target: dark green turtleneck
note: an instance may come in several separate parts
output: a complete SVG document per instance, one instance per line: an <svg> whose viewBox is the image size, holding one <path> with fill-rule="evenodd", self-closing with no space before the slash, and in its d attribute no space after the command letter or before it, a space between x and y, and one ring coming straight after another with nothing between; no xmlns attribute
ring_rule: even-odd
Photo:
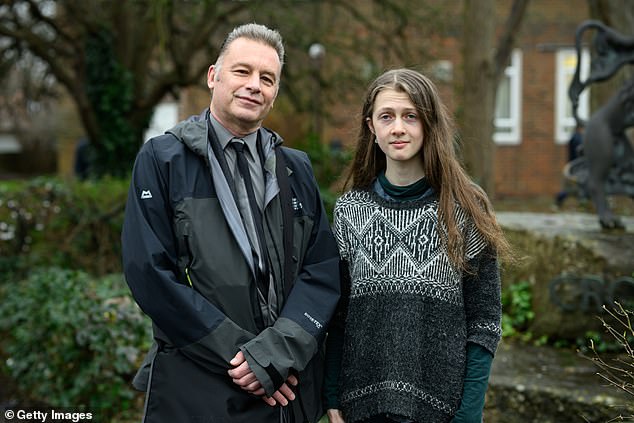
<svg viewBox="0 0 634 423"><path fill-rule="evenodd" d="M395 200L403 201L407 201L419 199L430 187L425 177L411 184L404 186L398 186L390 183L386 177L384 172L381 172L378 176L378 180L385 192L387 194Z"/></svg>

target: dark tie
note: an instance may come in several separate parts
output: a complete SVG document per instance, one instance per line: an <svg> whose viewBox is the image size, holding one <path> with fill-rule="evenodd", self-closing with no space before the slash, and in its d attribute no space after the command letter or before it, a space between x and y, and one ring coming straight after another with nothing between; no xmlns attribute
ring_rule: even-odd
<svg viewBox="0 0 634 423"><path fill-rule="evenodd" d="M255 196L250 172L244 150L246 146L242 140L235 140L230 143L236 153L236 160L239 172L244 182L251 214L253 218L257 238L260 249L257 253L263 264L262 270L259 265L257 268L261 270L263 276L268 274L266 270L267 264L267 259L262 218L262 214L256 200ZM268 277L263 277L267 282L268 286ZM256 258L256 263L261 261Z"/></svg>

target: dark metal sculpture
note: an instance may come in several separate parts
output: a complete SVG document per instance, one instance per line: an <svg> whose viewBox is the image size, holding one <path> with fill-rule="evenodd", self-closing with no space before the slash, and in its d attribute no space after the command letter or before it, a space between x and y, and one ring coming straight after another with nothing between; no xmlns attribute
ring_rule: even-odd
<svg viewBox="0 0 634 423"><path fill-rule="evenodd" d="M634 198L634 151L626 133L627 128L634 127L634 77L629 80L600 108L585 123L585 132L583 146L583 155L567 165L565 172L567 177L576 182L591 198L595 206L601 227L605 229L624 229L622 222L611 209L607 200L607 195L626 195ZM634 64L634 37L626 37L597 21L584 21L577 29L575 39L577 58L576 70L568 92L572 105L573 113L577 123L584 123L577 113L579 96L586 87L595 82L605 81L611 77L625 64ZM597 31L592 43L593 53L590 75L585 81L580 81L581 47L583 33L591 28Z"/></svg>

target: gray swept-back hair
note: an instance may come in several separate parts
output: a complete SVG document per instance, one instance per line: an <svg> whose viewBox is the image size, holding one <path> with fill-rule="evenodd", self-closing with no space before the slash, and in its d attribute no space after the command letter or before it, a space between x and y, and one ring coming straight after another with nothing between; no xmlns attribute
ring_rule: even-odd
<svg viewBox="0 0 634 423"><path fill-rule="evenodd" d="M275 49L276 51L282 68L284 61L285 51L281 34L276 30L271 29L263 25L254 23L247 23L234 28L226 37L221 47L215 66L219 69L222 63L223 57L231 43L237 39L241 38L245 38L263 43Z"/></svg>

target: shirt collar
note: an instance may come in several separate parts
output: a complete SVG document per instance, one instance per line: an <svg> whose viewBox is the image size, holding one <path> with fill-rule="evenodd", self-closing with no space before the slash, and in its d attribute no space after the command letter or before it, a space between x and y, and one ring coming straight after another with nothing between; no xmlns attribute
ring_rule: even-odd
<svg viewBox="0 0 634 423"><path fill-rule="evenodd" d="M224 151L231 141L231 140L235 138L239 138L243 140L248 148L250 153L253 158L258 157L256 142L257 144L257 130L245 136L241 137L237 137L232 134L216 119L212 113L210 113L210 120L213 128L218 138L220 145Z"/></svg>

